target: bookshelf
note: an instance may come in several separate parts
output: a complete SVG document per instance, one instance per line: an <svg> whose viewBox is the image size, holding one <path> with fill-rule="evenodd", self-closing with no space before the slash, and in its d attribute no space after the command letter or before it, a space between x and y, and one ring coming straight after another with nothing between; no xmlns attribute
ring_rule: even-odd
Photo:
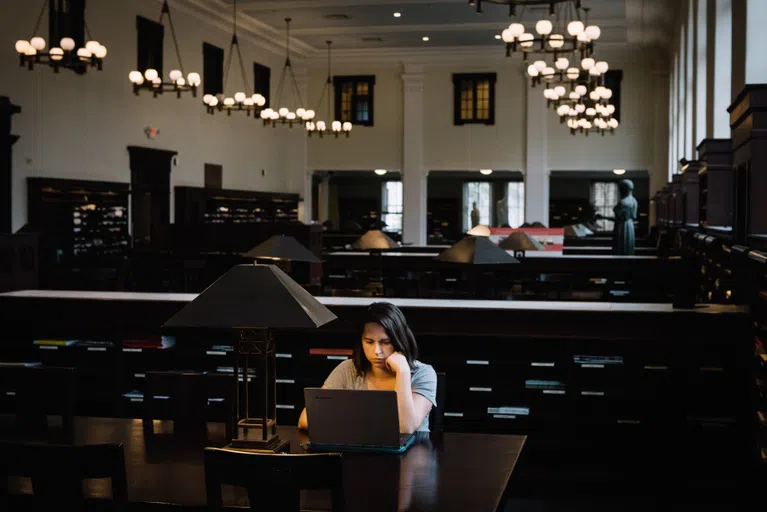
<svg viewBox="0 0 767 512"><path fill-rule="evenodd" d="M175 224L182 225L217 224L226 225L283 222L298 222L298 194L191 187L175 187Z"/></svg>

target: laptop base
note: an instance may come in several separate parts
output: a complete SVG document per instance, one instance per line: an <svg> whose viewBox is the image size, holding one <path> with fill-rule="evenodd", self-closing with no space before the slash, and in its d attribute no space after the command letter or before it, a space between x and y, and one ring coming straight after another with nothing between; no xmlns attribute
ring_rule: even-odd
<svg viewBox="0 0 767 512"><path fill-rule="evenodd" d="M307 451L314 452L335 452L358 453L371 453L394 454L401 454L408 450L414 443L415 439L415 434L411 434L407 440L398 448L390 447L367 445L324 444L316 444L309 442L301 444Z"/></svg>

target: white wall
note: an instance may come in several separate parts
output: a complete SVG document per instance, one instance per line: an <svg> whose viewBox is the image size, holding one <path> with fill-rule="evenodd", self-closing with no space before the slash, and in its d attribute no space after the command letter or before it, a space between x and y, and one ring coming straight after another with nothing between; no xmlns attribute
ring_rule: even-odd
<svg viewBox="0 0 767 512"><path fill-rule="evenodd" d="M88 2L86 17L92 36L108 48L103 72L92 70L82 77L64 69L58 75L43 65L31 72L19 67L13 43L18 39L29 39L43 0L5 0L3 10L14 15L0 17L0 95L9 96L12 102L22 107L22 113L13 117L13 133L21 136L14 149L13 229L19 229L26 221L26 176L36 176L130 182L127 146L134 145L178 151L178 166L172 169L171 185L202 186L204 162L223 165L223 179L225 188L296 192L304 194L302 175L305 164L305 136L302 131L285 127L266 128L252 118L241 115L206 115L201 92L195 100L190 94L178 99L168 94L157 99L145 93L135 98L127 75L136 65L136 15L158 20L161 3L154 0L136 0L129 2ZM176 9L172 14L186 71L202 72L202 42L208 42L228 50L231 34ZM252 88L252 62L257 61L272 67L272 91L276 88L283 57L262 50L241 37L240 42L247 73ZM164 65L166 74L177 64L171 36L166 22ZM156 140L148 140L143 131L149 124L161 131ZM241 90L240 73L230 73L230 81ZM47 14L40 35L47 38Z"/></svg>
<svg viewBox="0 0 767 512"><path fill-rule="evenodd" d="M402 71L399 65L393 64L373 67L363 65L348 66L333 64L332 75L376 75L376 82L374 92L374 127L355 126L349 139L345 137L310 137L308 143L308 165L311 170L356 170L379 169L400 170L402 166L403 130L403 90L401 77ZM316 110L317 120L327 120L327 104L317 105L327 78L327 67L312 69L309 82L309 105ZM334 98L331 97L331 116L334 116ZM334 94L331 86L330 95Z"/></svg>

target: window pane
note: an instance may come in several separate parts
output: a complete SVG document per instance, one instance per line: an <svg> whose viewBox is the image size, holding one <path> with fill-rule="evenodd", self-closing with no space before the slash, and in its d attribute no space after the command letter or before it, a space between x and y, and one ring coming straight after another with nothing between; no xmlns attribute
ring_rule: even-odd
<svg viewBox="0 0 767 512"><path fill-rule="evenodd" d="M619 190L616 182L593 182L591 192L591 199L597 214L610 217L614 216L613 208L617 203L619 199ZM601 231L612 231L614 226L614 222L606 220L598 220L597 225Z"/></svg>
<svg viewBox="0 0 767 512"><path fill-rule="evenodd" d="M393 232L402 233L403 192L402 181L388 181L383 183L383 205L382 220L386 225L385 230Z"/></svg>
<svg viewBox="0 0 767 512"><path fill-rule="evenodd" d="M369 119L369 97L357 97L355 103L355 122L367 122Z"/></svg>
<svg viewBox="0 0 767 512"><path fill-rule="evenodd" d="M479 224L490 226L490 217L492 197L490 182L468 182L464 184L464 227L466 232L472 228L472 213L475 202L479 211Z"/></svg>
<svg viewBox="0 0 767 512"><path fill-rule="evenodd" d="M359 96L367 96L369 92L369 86L367 82L358 82L356 88L356 94Z"/></svg>
<svg viewBox="0 0 767 512"><path fill-rule="evenodd" d="M352 101L354 89L352 83L342 83L341 102L341 121L352 121Z"/></svg>
<svg viewBox="0 0 767 512"><path fill-rule="evenodd" d="M489 119L490 107L489 89L490 87L488 80L478 81L476 85L477 96L476 119L481 120L485 120Z"/></svg>
<svg viewBox="0 0 767 512"><path fill-rule="evenodd" d="M508 223L510 227L517 228L524 223L525 214L524 189L524 182L509 182L507 189Z"/></svg>
<svg viewBox="0 0 767 512"><path fill-rule="evenodd" d="M461 81L461 100L460 111L462 120L474 120L473 103L474 97L473 82L471 81Z"/></svg>

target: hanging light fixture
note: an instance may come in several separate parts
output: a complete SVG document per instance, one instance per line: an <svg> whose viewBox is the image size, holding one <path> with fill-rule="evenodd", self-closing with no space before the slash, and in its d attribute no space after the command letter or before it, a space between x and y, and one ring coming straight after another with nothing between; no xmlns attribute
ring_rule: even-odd
<svg viewBox="0 0 767 512"><path fill-rule="evenodd" d="M38 35L41 21L47 7L50 17L50 0L45 0L32 33L34 37L29 40L18 40L15 44L16 51L19 55L21 66L33 70L35 64L44 64L53 68L56 74L62 68L70 69L79 73L85 73L89 67L95 67L100 71L103 65L103 61L107 54L107 48L92 38L87 25L83 20L87 43L78 47L81 43L68 35L60 39L57 46L52 47L46 52L45 50L47 43L43 37Z"/></svg>
<svg viewBox="0 0 767 512"><path fill-rule="evenodd" d="M322 138L325 133L332 133L337 138L342 132L348 138L352 129L352 123L333 120L328 127L328 122L320 120L315 123L310 117L306 122L305 127L310 137L315 132ZM332 84L331 61L331 49L332 41L326 41L328 52L328 75L321 95L317 105L317 111L322 105L323 99L326 99L327 107L327 120L333 119L331 112L331 98ZM313 114L315 111L308 111Z"/></svg>
<svg viewBox="0 0 767 512"><path fill-rule="evenodd" d="M488 3L500 5L509 5L509 16L512 17L516 15L516 9L519 7L545 5L549 5L551 10L553 6L559 3L563 3L571 0L469 0L468 5L475 8L477 13L484 13L483 4ZM577 0L577 3L580 7L580 0Z"/></svg>
<svg viewBox="0 0 767 512"><path fill-rule="evenodd" d="M237 1L233 0L233 33L225 66L224 74L223 93L217 95L207 94L203 95L203 102L206 106L206 112L212 115L217 112L225 112L230 116L232 111L246 112L249 117L252 112L256 120L258 116L266 102L265 96L257 92L249 96L243 90L235 92L234 96L226 96L230 69L232 57L236 51L240 69L244 90L250 90L238 41L236 17L237 11Z"/></svg>
<svg viewBox="0 0 767 512"><path fill-rule="evenodd" d="M159 24L163 25L163 19L167 16L176 53L179 63L179 69L174 69L169 72L169 81L164 81L155 68L148 67L143 74L139 70L130 71L129 79L133 85L133 92L137 97L142 89L152 91L155 98L165 92L175 92L180 99L182 92L191 92L193 96L197 97L197 89L201 82L200 73L192 72L185 76L182 60L169 7L168 0L164 0L159 21Z"/></svg>
<svg viewBox="0 0 767 512"><path fill-rule="evenodd" d="M277 92L275 105L278 105L277 111L271 108L266 108L260 112L260 116L264 123L264 126L270 125L274 127L280 124L287 124L292 128L293 124L301 123L305 124L313 120L315 116L315 111L305 109L297 83L290 58L290 23L292 18L285 18L286 26L286 59L282 71ZM299 107L294 111L282 105L281 101L286 75L290 81L290 85ZM320 121L316 124L324 123ZM319 129L318 125L315 128Z"/></svg>

